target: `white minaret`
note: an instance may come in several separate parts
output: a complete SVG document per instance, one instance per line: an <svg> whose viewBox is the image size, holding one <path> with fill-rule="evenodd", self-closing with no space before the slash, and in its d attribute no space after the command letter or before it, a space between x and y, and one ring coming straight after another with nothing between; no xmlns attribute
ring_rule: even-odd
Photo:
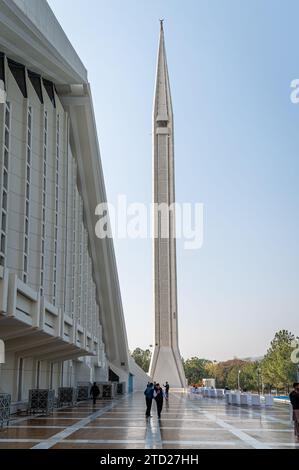
<svg viewBox="0 0 299 470"><path fill-rule="evenodd" d="M178 345L177 283L176 274L176 251L175 228L175 215L173 210L154 214L154 291L155 313L155 332L154 349L149 373L153 380L161 384L168 380L170 387L179 388L185 387L186 381ZM153 113L153 201L155 205L164 204L167 208L175 202L174 179L174 150L173 127L173 115L169 80L164 39L163 20L161 20L159 47Z"/></svg>

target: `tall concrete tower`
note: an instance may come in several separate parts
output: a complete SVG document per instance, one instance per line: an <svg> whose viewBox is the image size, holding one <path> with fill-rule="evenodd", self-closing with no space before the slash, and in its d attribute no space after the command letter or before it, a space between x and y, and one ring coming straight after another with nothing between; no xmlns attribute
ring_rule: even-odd
<svg viewBox="0 0 299 470"><path fill-rule="evenodd" d="M169 382L170 387L181 388L185 386L186 381L178 345L177 283L176 274L176 251L175 228L175 215L174 210L155 211L154 218L154 285L155 319L155 336L154 349L149 372L154 381L162 383ZM161 20L155 91L153 113L153 201L156 207L161 204L168 208L175 202L174 179L174 149L173 126L173 115L169 80L164 39L163 20Z"/></svg>

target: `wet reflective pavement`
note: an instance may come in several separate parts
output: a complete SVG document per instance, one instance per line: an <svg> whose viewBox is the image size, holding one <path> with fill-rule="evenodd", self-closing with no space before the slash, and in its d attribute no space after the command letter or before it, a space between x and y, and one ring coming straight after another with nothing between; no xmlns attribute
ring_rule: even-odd
<svg viewBox="0 0 299 470"><path fill-rule="evenodd" d="M147 449L212 449L251 448L268 449L272 448L299 449L299 442L295 439L288 405L278 404L271 408L256 408L227 405L223 399L198 398L186 393L175 392L170 394L169 400L164 402L161 420L157 419L156 406L153 401L152 418L145 418L145 402L143 393L136 393L111 400L99 400L95 406L89 401L81 403L74 407L57 410L50 416L31 416L12 419L9 427L0 431L0 450L5 448L66 449L74 448L95 449L132 449L136 448Z"/></svg>

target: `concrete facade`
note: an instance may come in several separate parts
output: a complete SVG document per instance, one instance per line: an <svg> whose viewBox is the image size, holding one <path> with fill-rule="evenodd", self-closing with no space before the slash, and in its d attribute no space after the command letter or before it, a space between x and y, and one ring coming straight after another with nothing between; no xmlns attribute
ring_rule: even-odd
<svg viewBox="0 0 299 470"><path fill-rule="evenodd" d="M174 140L173 113L164 39L163 21L161 25L153 113L153 203L159 205L164 205L165 211L158 211L154 216L154 284L155 330L154 349L150 367L150 375L156 381L162 383L169 382L170 387L181 388L185 387L186 381L178 345L177 287L176 260L175 210L168 210L175 201L174 178Z"/></svg>
<svg viewBox="0 0 299 470"><path fill-rule="evenodd" d="M28 391L32 388L57 388L61 386L75 386L80 382L107 381L109 368L116 370L120 381L128 382L130 375L130 359L112 239L98 240L95 235L95 207L106 200L106 196L91 95L86 70L46 2L42 0L0 0L0 79L5 83L6 101L0 104L0 230L0 338L5 341L6 357L5 364L0 365L0 391L11 393L13 402L21 402L28 399ZM147 380L145 373L135 381L135 388L143 388Z"/></svg>

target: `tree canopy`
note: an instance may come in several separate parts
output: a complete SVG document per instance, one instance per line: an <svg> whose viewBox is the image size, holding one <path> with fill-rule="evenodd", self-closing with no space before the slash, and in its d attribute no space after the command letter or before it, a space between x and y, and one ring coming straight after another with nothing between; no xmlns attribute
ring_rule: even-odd
<svg viewBox="0 0 299 470"><path fill-rule="evenodd" d="M138 365L146 372L150 371L149 370L151 355L151 351L148 349L144 350L140 348L136 348L131 354L137 365Z"/></svg>
<svg viewBox="0 0 299 470"><path fill-rule="evenodd" d="M283 390L287 391L291 385L296 380L297 364L292 363L291 356L294 348L293 343L296 338L292 333L286 330L280 330L275 335L265 356L260 360L252 360L235 358L230 360L218 362L194 356L183 361L184 371L189 384L201 384L203 378L215 378L217 387L222 388L227 387L231 389L237 389L239 385L242 390L255 391L262 391L262 383L270 390L274 387L279 390ZM151 358L151 351L147 349L136 348L131 354L137 364L146 372L148 372Z"/></svg>
<svg viewBox="0 0 299 470"><path fill-rule="evenodd" d="M286 330L280 330L275 335L274 339L272 340L269 348L261 363L262 373L264 382L270 389L274 387L277 389L284 389L288 390L291 385L296 379L297 365L291 361L291 356L293 349L292 343L295 339L294 335L290 332Z"/></svg>
<svg viewBox="0 0 299 470"><path fill-rule="evenodd" d="M186 378L187 378L189 384L196 384L201 382L203 378L207 378L208 374L207 365L212 363L212 361L205 359L196 357L192 357L188 359L185 361L183 358L183 364Z"/></svg>

